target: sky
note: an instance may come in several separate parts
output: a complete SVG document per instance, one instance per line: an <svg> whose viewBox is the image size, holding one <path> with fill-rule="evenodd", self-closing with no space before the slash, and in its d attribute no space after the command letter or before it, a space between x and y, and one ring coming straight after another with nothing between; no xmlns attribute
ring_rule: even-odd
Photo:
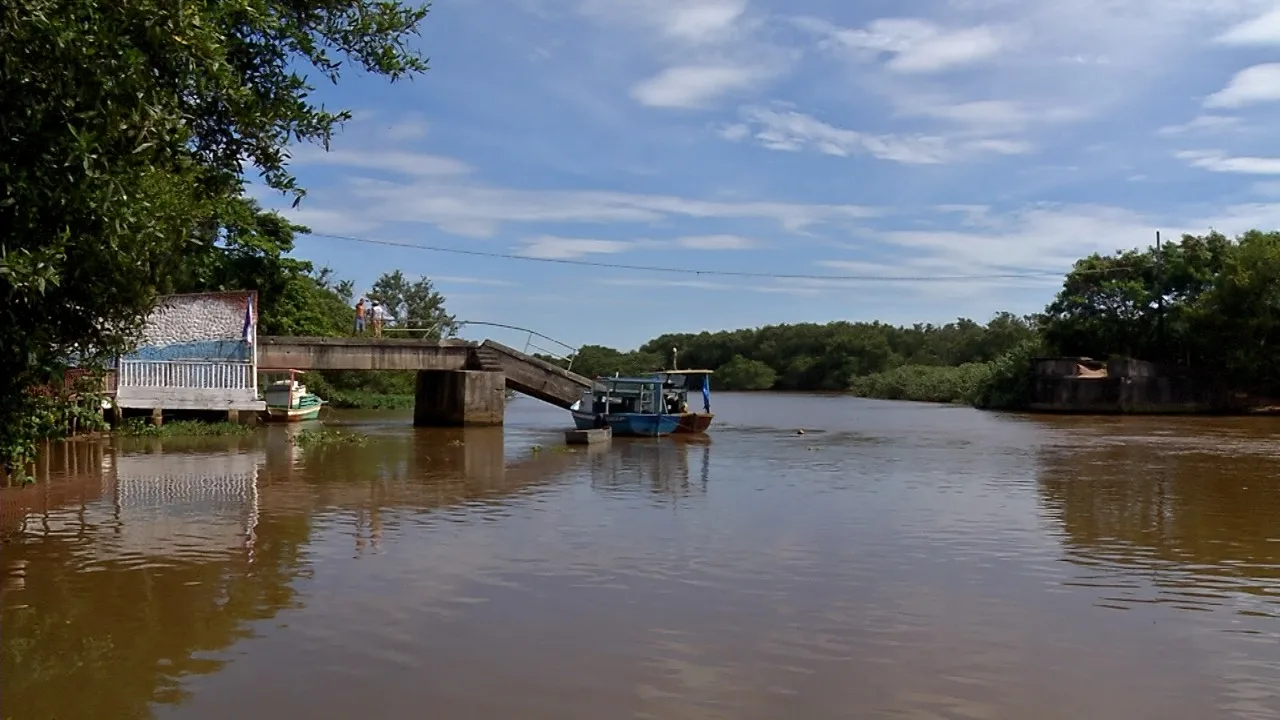
<svg viewBox="0 0 1280 720"><path fill-rule="evenodd" d="M432 70L407 82L349 73L338 86L319 87L315 98L355 113L326 152L311 145L294 149L292 167L309 193L296 211L277 194L260 197L315 233L298 239L297 254L367 287L385 270L431 278L458 319L526 327L574 347L590 343L630 349L659 334L831 320L944 323L962 316L985 322L997 311L1035 312L1044 308L1075 259L1088 254L1151 245L1156 235L1280 228L1280 3L1255 0L842 0L438 0L416 40ZM523 335L474 324L462 335L523 342ZM571 265L534 259L677 268L701 274ZM528 258L512 259L412 249L407 244Z"/></svg>

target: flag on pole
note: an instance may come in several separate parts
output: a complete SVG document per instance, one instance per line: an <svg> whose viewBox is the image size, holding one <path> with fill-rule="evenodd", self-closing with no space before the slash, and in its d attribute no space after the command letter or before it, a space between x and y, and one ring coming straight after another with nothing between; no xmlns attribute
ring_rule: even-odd
<svg viewBox="0 0 1280 720"><path fill-rule="evenodd" d="M253 344L255 335L254 328L253 297L251 294L247 300L242 331L242 340L246 343Z"/></svg>
<svg viewBox="0 0 1280 720"><path fill-rule="evenodd" d="M710 398L709 375L703 375L702 394L704 405L704 412L710 413Z"/></svg>

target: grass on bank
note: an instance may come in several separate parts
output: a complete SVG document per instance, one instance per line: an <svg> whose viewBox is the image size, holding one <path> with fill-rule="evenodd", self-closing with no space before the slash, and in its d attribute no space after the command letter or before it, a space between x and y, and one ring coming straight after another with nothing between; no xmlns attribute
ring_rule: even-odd
<svg viewBox="0 0 1280 720"><path fill-rule="evenodd" d="M332 391L326 398L329 407L340 409L379 410L398 410L411 409L414 405L414 395L386 394L361 391Z"/></svg>
<svg viewBox="0 0 1280 720"><path fill-rule="evenodd" d="M167 421L160 425L152 425L144 418L131 418L123 423L116 431L120 435L128 437L180 437L241 436L251 434L253 430L252 426L228 422L206 422L190 420Z"/></svg>

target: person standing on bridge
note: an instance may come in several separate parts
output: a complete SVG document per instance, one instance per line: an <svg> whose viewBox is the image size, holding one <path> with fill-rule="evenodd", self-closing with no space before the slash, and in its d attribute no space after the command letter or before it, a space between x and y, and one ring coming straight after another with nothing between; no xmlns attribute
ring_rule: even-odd
<svg viewBox="0 0 1280 720"><path fill-rule="evenodd" d="M380 338L382 335L383 324L387 314L385 310L379 302L374 300L370 311L372 318L374 336Z"/></svg>
<svg viewBox="0 0 1280 720"><path fill-rule="evenodd" d="M365 301L362 296L355 305L355 334L363 334L365 330Z"/></svg>

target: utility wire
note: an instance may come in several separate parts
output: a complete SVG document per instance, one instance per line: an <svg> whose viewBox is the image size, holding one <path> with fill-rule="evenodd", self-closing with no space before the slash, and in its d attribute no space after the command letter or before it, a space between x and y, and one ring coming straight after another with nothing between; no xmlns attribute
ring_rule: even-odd
<svg viewBox="0 0 1280 720"><path fill-rule="evenodd" d="M344 235L311 232L309 236L350 242L371 244L477 257L613 269L706 276L807 280L894 282L913 282L1024 279L1067 275L1065 271L1030 271L988 274L948 275L855 275L799 274L702 269L614 263L563 258L545 258L498 252L462 249ZM1124 271L1126 267L1073 270L1078 274L1095 274Z"/></svg>

